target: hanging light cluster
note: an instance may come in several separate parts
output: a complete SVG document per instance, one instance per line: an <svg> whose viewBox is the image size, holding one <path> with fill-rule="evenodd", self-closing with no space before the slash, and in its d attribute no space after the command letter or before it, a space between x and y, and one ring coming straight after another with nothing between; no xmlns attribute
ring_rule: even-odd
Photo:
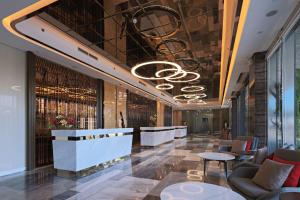
<svg viewBox="0 0 300 200"><path fill-rule="evenodd" d="M167 61L148 61L150 62L146 62L135 65L131 70L131 73L135 76L141 79L152 80L165 80L169 82L178 83L184 83L194 81L200 78L200 74L195 72L189 72L182 69L181 66L176 63ZM137 72L138 69L142 67L145 67L153 65L154 64L160 64L169 65L172 67L176 67L174 68L168 68L160 70L155 73L155 76L149 77L144 76L138 73ZM174 72L169 75L165 76L162 76L163 73L169 71ZM184 78L188 75L192 75L193 77L189 79L185 80L182 78Z"/></svg>
<svg viewBox="0 0 300 200"><path fill-rule="evenodd" d="M161 55L176 55L183 52L187 52L188 47L185 41L175 38L168 38L174 35L180 30L181 22L181 18L178 12L172 8L160 5L151 5L138 10L133 15L132 19L134 27L143 37L151 38L153 40L162 40L156 47L156 51ZM141 63L136 65L131 69L131 73L138 78L148 80L163 80L169 83L156 84L156 88L160 90L169 90L174 88L174 83L186 83L195 84L195 82L199 82L200 74L193 71L198 69L198 62L191 58L176 58L176 61L184 63L184 68L174 62L164 61L150 61ZM177 101L200 105L207 104L201 99L207 96L204 92L206 87L199 85L189 85L181 88L181 91L188 94L183 94L174 96L173 99ZM154 25L151 21L150 15L154 13L164 13L174 21L175 27L167 32L158 31ZM152 76L145 76L137 71L143 72L146 67L154 67L151 65L164 65L164 69L157 70ZM150 28L142 24L142 18L147 21L154 27ZM177 46L172 49L167 46L171 44Z"/></svg>

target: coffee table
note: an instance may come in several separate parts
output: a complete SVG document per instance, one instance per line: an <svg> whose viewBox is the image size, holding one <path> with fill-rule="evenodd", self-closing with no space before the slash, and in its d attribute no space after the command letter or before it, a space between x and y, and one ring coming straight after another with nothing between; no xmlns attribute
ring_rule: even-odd
<svg viewBox="0 0 300 200"><path fill-rule="evenodd" d="M224 169L226 178L227 176L227 161L236 159L235 158L235 156L228 154L224 153L212 152L202 152L204 153L199 153L198 156L204 159L204 176L206 171L206 166L207 162L212 161L218 161L224 163Z"/></svg>
<svg viewBox="0 0 300 200"><path fill-rule="evenodd" d="M228 188L216 185L200 182L182 182L184 183L179 183L172 185L169 186L162 190L162 191L160 195L161 200L216 200L245 200L245 198L233 191Z"/></svg>

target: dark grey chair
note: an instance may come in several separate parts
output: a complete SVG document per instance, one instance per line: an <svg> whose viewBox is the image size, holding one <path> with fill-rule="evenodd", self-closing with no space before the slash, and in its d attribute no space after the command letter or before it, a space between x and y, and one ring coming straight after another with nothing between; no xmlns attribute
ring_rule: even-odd
<svg viewBox="0 0 300 200"><path fill-rule="evenodd" d="M239 136L235 139L243 141L247 141L248 139L252 139L252 144L250 150L251 151L245 152L247 151L235 152L231 152L232 147L231 146L231 142L233 141L227 140L222 140L219 147L219 152L229 153L235 156L236 157L235 160L238 161L242 161L247 160L249 155L254 155L257 150L259 140L257 137L247 136Z"/></svg>
<svg viewBox="0 0 300 200"><path fill-rule="evenodd" d="M232 170L234 170L240 167L259 167L262 163L267 157L267 147L262 147L264 148L261 148L256 151L254 156L253 159L240 162L239 162L234 165L233 164Z"/></svg>
<svg viewBox="0 0 300 200"><path fill-rule="evenodd" d="M232 172L228 178L228 183L233 190L239 193L247 199L250 200L275 200L279 199L279 194L287 192L300 192L300 185L297 187L282 187L281 189L272 191L266 190L255 184L251 180L255 175L259 168L259 166L250 166L244 167L242 166L237 168ZM294 161L300 162L300 151L291 150L285 149L279 149L275 151L274 155L285 160Z"/></svg>

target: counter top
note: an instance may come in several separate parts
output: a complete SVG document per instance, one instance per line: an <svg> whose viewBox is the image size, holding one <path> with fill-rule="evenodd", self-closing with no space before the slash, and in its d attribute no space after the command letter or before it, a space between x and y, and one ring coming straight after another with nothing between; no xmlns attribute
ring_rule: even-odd
<svg viewBox="0 0 300 200"><path fill-rule="evenodd" d="M183 128L187 128L187 126L167 126L163 127L140 127L140 130L143 130L141 131L146 130L155 130L153 131L158 130L167 130L174 129Z"/></svg>
<svg viewBox="0 0 300 200"><path fill-rule="evenodd" d="M101 135L106 134L123 133L129 133L133 132L133 128L114 128L110 129L95 129L77 130L52 130L52 136L65 136L63 137L71 136L75 137L91 135Z"/></svg>

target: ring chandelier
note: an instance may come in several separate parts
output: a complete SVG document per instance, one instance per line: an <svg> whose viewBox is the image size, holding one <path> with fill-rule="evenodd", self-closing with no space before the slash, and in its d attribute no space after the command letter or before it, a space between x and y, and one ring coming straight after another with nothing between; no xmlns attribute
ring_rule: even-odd
<svg viewBox="0 0 300 200"><path fill-rule="evenodd" d="M180 30L181 24L181 18L179 13L175 10L169 7L160 5L149 5L151 6L142 7L144 8L140 9L135 13L133 15L132 19L135 30L145 37L156 39L166 38L171 36L175 34ZM150 34L146 32L148 31L142 30L140 29L139 25L141 21L141 17L148 17L154 13L155 15L155 12L163 12L167 14L168 16L173 17L174 21L176 25L170 32L162 34L163 35L157 34ZM156 27L151 28L154 29L156 29ZM157 29L156 32L158 31Z"/></svg>
<svg viewBox="0 0 300 200"><path fill-rule="evenodd" d="M185 41L175 38L171 38L169 39L163 40L163 41L159 43L156 47L156 51L161 54L164 55L168 55L172 54L174 55L179 53L184 52L187 50L187 45ZM179 48L174 51L170 50L167 46L169 43L169 45L173 43L174 44L178 44ZM168 48L163 48L163 46L165 46Z"/></svg>
<svg viewBox="0 0 300 200"><path fill-rule="evenodd" d="M199 74L195 72L186 72L187 74L191 74L195 76L194 78L186 80L176 80L179 78L174 78L174 76L168 77L165 78L166 81L176 83L184 83L194 81L199 79L200 78L200 74Z"/></svg>
<svg viewBox="0 0 300 200"><path fill-rule="evenodd" d="M188 99L198 99L205 98L207 95L205 93L202 93L198 94L184 94L184 96Z"/></svg>
<svg viewBox="0 0 300 200"><path fill-rule="evenodd" d="M173 62L163 61L148 61L150 62L146 62L135 65L131 70L131 73L135 76L141 79L154 80L162 80L167 78L171 78L180 74L182 70L181 66ZM169 65L176 68L172 71L174 71L174 73L168 76L162 77L154 76L156 77L147 77L140 75L136 72L138 68L145 66L153 65L154 64L162 64Z"/></svg>
<svg viewBox="0 0 300 200"><path fill-rule="evenodd" d="M188 73L186 71L182 70L181 69L180 73L175 76L172 76L172 79L177 79L184 78ZM155 73L155 76L160 77L161 77L161 73L169 71L175 71L178 69L174 69L173 68L169 69L164 69L160 70ZM179 75L181 76L178 76Z"/></svg>
<svg viewBox="0 0 300 200"><path fill-rule="evenodd" d="M187 103L190 104L194 104L203 105L208 104L206 102L201 99L194 99L196 100L192 99L194 100L188 100Z"/></svg>
<svg viewBox="0 0 300 200"><path fill-rule="evenodd" d="M131 70L131 73L135 76L141 79L154 80L163 80L163 79L169 82L178 83L182 83L191 82L199 79L201 75L195 72L188 72L182 69L181 66L176 63L172 62L164 61L148 61L150 62L146 62L135 65ZM146 77L139 74L137 72L138 69L145 66L153 65L154 64L162 64L169 65L176 68L174 68L164 69L157 71L153 77ZM173 71L175 72L170 75L164 76L161 76L162 73L167 71ZM184 80L179 80L190 74L194 76L192 79Z"/></svg>
<svg viewBox="0 0 300 200"><path fill-rule="evenodd" d="M156 85L156 89L163 90L168 90L174 88L174 85L167 83L162 83L164 84L160 84Z"/></svg>
<svg viewBox="0 0 300 200"><path fill-rule="evenodd" d="M186 92L200 92L205 90L205 87L204 86L192 85L190 86L186 86L181 88L181 91Z"/></svg>
<svg viewBox="0 0 300 200"><path fill-rule="evenodd" d="M196 96L190 96L186 97L188 96L184 94L180 95L173 96L173 99L177 101L181 101L194 100L198 99L199 98L195 95Z"/></svg>
<svg viewBox="0 0 300 200"><path fill-rule="evenodd" d="M207 96L205 93L200 93L202 94L185 94L173 96L173 99L177 101L188 101L201 100L201 98L203 98Z"/></svg>

